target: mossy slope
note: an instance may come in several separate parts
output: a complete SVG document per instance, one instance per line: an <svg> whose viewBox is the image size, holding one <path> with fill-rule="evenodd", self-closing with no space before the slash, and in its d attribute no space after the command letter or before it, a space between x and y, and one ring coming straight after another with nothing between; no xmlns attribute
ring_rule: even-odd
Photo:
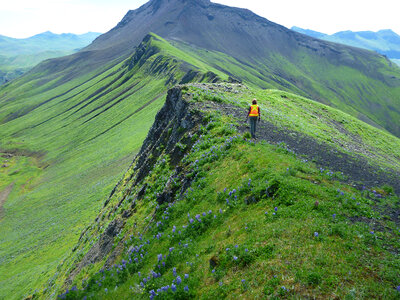
<svg viewBox="0 0 400 300"><path fill-rule="evenodd" d="M324 125L327 132L336 128L335 120L340 116L341 123L361 128L365 148L369 147L368 137L377 130L340 112L300 97L277 91L258 92L236 85L219 84L215 85L188 85L170 90L164 107L159 113L140 152L127 172L108 198L95 221L85 229L78 244L59 267L59 271L40 296L45 297L58 295L62 298L125 299L135 298L176 299L200 298L208 299L237 298L292 297L325 299L330 297L379 298L394 299L399 296L399 223L398 215L399 199L389 186L367 186L356 190L346 173L321 168L320 161L316 164L308 157L299 155L281 143L272 144L262 140L255 143L242 134L241 122L234 113L243 99L257 95L265 112L264 119L286 129L291 125L296 129L285 134L291 135L302 122L310 121L317 115L333 121ZM315 136L320 127L311 122L305 134L322 144L328 142L330 135ZM286 108L299 113L290 120L284 117ZM375 167L384 166L387 163L366 157ZM397 138L391 137L392 146L399 146L400 142ZM288 103L287 108L275 104L280 101ZM339 147L332 142L329 147L336 151ZM347 134L342 132L342 140L348 140ZM376 136L383 142L388 136ZM400 172L397 164L393 171ZM354 156L363 152L353 151ZM393 157L398 160L398 152Z"/></svg>
<svg viewBox="0 0 400 300"><path fill-rule="evenodd" d="M215 80L218 76L203 67L198 68L169 55L166 42L163 50L161 41L155 37L144 40L132 57L116 65L109 65L79 78L67 81L63 72L56 75L31 73L1 89L0 104L0 152L12 153L18 167L14 172L7 172L10 167L4 169L4 180L0 181L0 191L13 182L17 183L4 206L4 216L0 221L0 238L2 242L0 249L0 298L17 299L27 294L45 282L63 257L75 243L83 228L94 218L106 196L125 170L140 147L154 119L154 115L162 107L167 89L183 80L187 82ZM32 175L30 169L39 169Z"/></svg>

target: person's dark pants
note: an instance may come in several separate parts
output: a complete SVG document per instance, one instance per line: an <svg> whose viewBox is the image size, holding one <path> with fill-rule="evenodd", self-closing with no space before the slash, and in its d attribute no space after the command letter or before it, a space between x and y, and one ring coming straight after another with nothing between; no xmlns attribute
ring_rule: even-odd
<svg viewBox="0 0 400 300"><path fill-rule="evenodd" d="M255 133L256 135L256 131L257 121L258 117L256 116L251 116L249 117L250 121L250 131L252 138L256 138Z"/></svg>

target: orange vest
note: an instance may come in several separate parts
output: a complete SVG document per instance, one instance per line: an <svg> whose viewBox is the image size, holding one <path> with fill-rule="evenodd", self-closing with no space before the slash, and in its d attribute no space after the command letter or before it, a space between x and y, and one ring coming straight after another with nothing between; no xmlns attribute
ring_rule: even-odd
<svg viewBox="0 0 400 300"><path fill-rule="evenodd" d="M255 116L259 116L259 106L257 105L251 105L249 117L250 115L250 117Z"/></svg>

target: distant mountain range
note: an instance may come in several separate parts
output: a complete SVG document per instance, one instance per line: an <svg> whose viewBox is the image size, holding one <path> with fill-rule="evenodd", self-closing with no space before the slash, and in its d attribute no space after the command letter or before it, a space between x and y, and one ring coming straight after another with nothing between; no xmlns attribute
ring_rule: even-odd
<svg viewBox="0 0 400 300"><path fill-rule="evenodd" d="M361 48L372 50L386 56L400 65L400 36L391 30L389 29L377 31L379 32L365 31L356 32L350 31L343 31L330 35L316 31L294 27L290 28L297 32L305 34L312 37L324 40Z"/></svg>
<svg viewBox="0 0 400 300"><path fill-rule="evenodd" d="M0 85L21 75L34 66L44 60L72 54L91 43L100 33L89 32L85 34L79 35L69 33L57 34L48 31L25 39L19 39L3 36L0 35Z"/></svg>

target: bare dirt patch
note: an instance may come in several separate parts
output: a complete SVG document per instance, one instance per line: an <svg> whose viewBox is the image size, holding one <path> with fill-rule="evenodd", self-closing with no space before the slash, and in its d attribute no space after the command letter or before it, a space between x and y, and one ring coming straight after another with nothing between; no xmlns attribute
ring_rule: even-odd
<svg viewBox="0 0 400 300"><path fill-rule="evenodd" d="M4 214L4 210L3 206L12 190L14 186L14 183L13 183L9 185L2 191L0 191L0 219L2 218Z"/></svg>

